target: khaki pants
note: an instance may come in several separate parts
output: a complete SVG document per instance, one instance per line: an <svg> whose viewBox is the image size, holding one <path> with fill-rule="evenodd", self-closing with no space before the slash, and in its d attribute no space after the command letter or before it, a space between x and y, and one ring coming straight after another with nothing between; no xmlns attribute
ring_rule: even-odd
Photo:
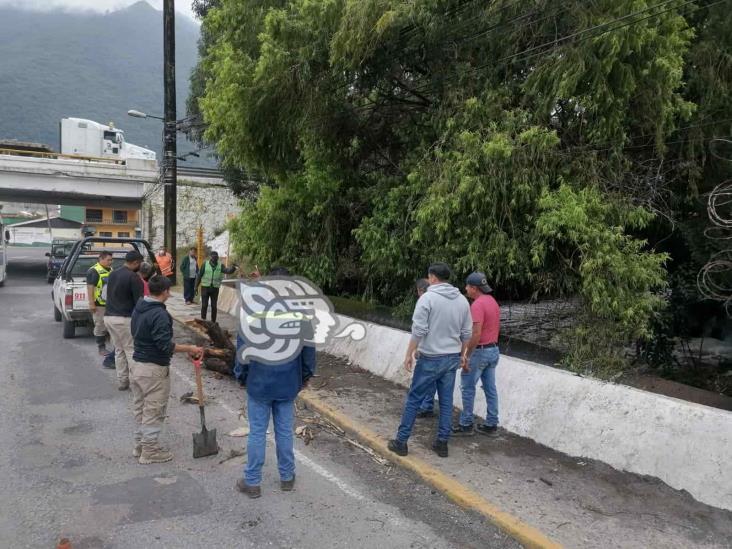
<svg viewBox="0 0 732 549"><path fill-rule="evenodd" d="M93 335L98 338L101 337L105 337L108 333L104 322L105 306L96 305L95 310L93 314L93 322L94 324Z"/></svg>
<svg viewBox="0 0 732 549"><path fill-rule="evenodd" d="M133 338L131 332L131 318L127 317L113 316L104 316L104 323L110 335L110 337L115 349L115 365L118 381L122 384L129 382L129 364L132 360L134 348Z"/></svg>
<svg viewBox="0 0 732 549"><path fill-rule="evenodd" d="M133 398L133 412L137 425L137 429L134 436L136 445L141 444L144 450L150 451L157 447L158 439L165 418L171 387L169 372L169 368L150 363L137 362L133 360L130 364L130 386Z"/></svg>

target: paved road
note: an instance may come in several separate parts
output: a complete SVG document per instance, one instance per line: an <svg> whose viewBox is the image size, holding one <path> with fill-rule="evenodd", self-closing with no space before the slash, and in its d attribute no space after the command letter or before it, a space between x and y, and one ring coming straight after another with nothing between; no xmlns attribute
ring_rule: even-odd
<svg viewBox="0 0 732 549"><path fill-rule="evenodd" d="M242 391L229 380L206 379L206 390L214 398L207 414L210 426L217 427L222 455L193 461L191 454L191 433L198 430L197 408L179 402L179 397L191 387L191 366L182 359L174 361L170 417L164 440L177 456L173 463L142 466L131 456L132 419L128 408L129 394L117 392L113 372L100 369L93 340L82 329L75 340L62 340L60 324L54 323L45 272L43 250L16 249L11 252L10 278L0 293L0 332L2 401L0 455L0 547L53 547L59 536L70 536L74 548L239 547L514 547L518 546L475 514L460 509L404 471L379 464L338 436L321 431L308 446L297 440L298 486L294 493L279 492L271 447L268 453L262 498L252 502L233 489L245 458L239 457L220 463L233 450L242 450L246 439L229 437L225 434L245 423L237 415L243 403Z"/></svg>

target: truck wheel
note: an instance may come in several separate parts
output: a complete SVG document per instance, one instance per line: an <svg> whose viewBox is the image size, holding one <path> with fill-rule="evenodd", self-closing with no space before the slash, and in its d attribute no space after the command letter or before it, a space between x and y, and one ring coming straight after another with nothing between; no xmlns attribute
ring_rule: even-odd
<svg viewBox="0 0 732 549"><path fill-rule="evenodd" d="M56 322L60 322L62 319L62 315L58 308L54 305L54 319Z"/></svg>
<svg viewBox="0 0 732 549"><path fill-rule="evenodd" d="M63 339L75 338L75 324L73 321L63 320Z"/></svg>

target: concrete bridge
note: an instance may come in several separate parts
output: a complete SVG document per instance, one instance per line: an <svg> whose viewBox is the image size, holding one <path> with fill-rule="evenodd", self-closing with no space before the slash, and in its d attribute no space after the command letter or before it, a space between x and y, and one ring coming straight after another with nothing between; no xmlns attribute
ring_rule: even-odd
<svg viewBox="0 0 732 549"><path fill-rule="evenodd" d="M158 164L155 160L131 159L122 162L45 152L0 149L0 201L74 205L141 210L142 235L156 245L162 245L164 219L163 198L163 185L159 178ZM223 230L228 219L239 212L239 202L216 169L178 167L178 191L177 226L178 242L184 245L192 243L199 225L204 231L204 238L209 239Z"/></svg>
<svg viewBox="0 0 732 549"><path fill-rule="evenodd" d="M153 160L131 159L124 164L112 161L66 157L58 155L24 155L0 153L0 200L16 202L58 203L74 205L141 208L146 184L156 183L158 179L157 163Z"/></svg>

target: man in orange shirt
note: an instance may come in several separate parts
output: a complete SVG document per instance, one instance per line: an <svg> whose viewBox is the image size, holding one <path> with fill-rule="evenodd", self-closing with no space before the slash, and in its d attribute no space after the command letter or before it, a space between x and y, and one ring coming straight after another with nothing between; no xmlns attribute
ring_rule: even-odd
<svg viewBox="0 0 732 549"><path fill-rule="evenodd" d="M164 246L158 252L156 259L162 275L170 279L174 273L174 268L172 255L171 255Z"/></svg>

